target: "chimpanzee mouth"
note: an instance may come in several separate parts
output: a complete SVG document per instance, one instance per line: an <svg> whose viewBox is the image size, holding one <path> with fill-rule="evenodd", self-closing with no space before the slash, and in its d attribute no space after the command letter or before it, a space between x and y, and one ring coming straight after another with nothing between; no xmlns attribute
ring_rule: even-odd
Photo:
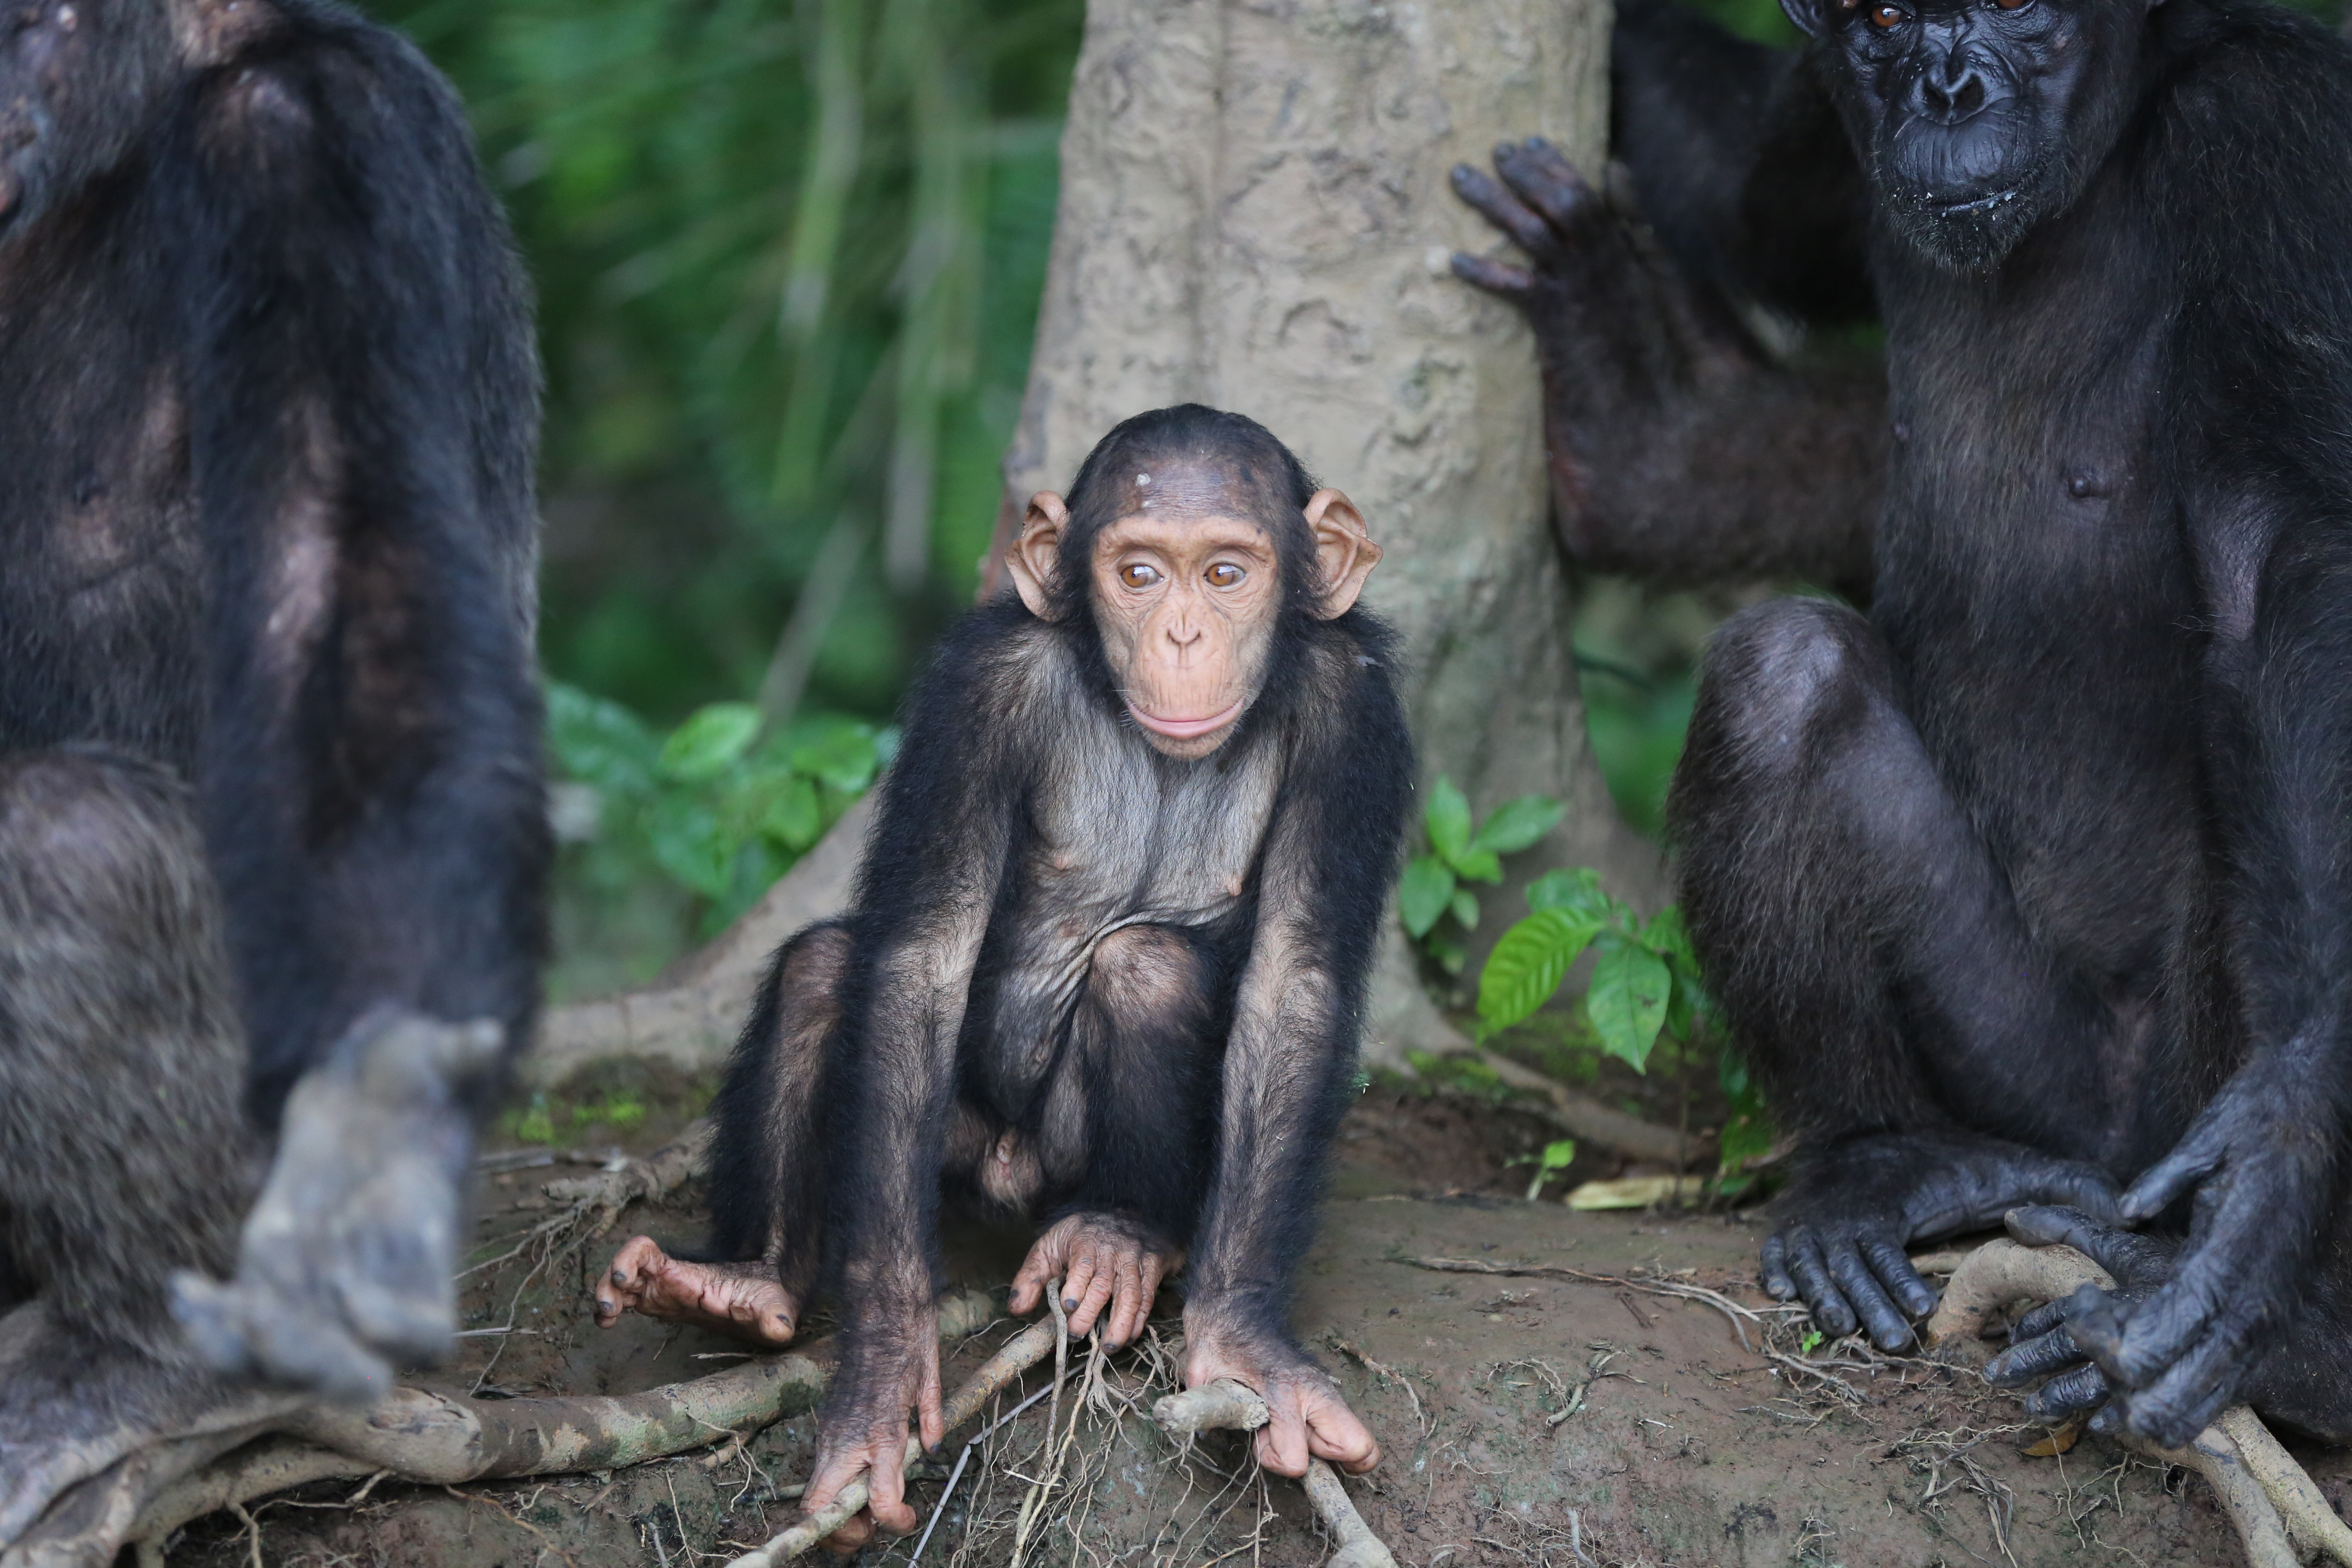
<svg viewBox="0 0 2352 1568"><path fill-rule="evenodd" d="M2022 189L2013 187L1989 195L1962 200L1934 202L1928 204L1937 216L1949 217L1969 217L1986 216L2007 205L2021 199Z"/></svg>
<svg viewBox="0 0 2352 1568"><path fill-rule="evenodd" d="M1162 718L1150 714L1129 698L1125 703L1137 722L1147 730L1168 739L1181 741L1200 739L1225 728L1238 719L1246 704L1246 699L1239 700L1220 712L1198 719Z"/></svg>

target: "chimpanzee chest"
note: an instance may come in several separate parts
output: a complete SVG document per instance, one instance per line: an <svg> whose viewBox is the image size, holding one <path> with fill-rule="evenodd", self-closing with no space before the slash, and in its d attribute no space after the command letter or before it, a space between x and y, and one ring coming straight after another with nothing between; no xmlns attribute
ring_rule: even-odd
<svg viewBox="0 0 2352 1568"><path fill-rule="evenodd" d="M1890 407L1896 440L1872 611L1906 679L1901 698L1947 784L2006 871L2028 923L2095 977L2152 976L2188 916L2200 847L2198 595L2179 508L2155 446L2165 435L2170 313L2161 289L2076 268L2063 252L2023 255L2000 286L1911 279L1925 305L1890 310Z"/></svg>
<svg viewBox="0 0 2352 1568"><path fill-rule="evenodd" d="M159 340L130 278L108 262L112 249L89 237L87 220L52 237L30 235L0 254L0 751L100 741L192 771L201 719L203 665L201 626L205 571L188 462L187 412L171 344Z"/></svg>

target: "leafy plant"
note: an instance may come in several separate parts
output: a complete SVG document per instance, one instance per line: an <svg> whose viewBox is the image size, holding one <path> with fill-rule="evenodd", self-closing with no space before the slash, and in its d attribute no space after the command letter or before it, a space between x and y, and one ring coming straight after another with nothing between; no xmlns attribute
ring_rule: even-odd
<svg viewBox="0 0 2352 1568"><path fill-rule="evenodd" d="M1556 994L1573 963L1590 947L1599 950L1585 1008L1605 1050L1643 1071L1662 1031L1689 1040L1710 1007L1679 911L1670 907L1644 923L1629 904L1601 890L1595 870L1549 872L1529 886L1527 895L1531 913L1506 931L1481 973L1478 1000L1479 1033L1486 1037L1527 1019Z"/></svg>
<svg viewBox="0 0 2352 1568"><path fill-rule="evenodd" d="M1511 1163L1533 1163L1536 1168L1526 1193L1527 1202L1538 1201L1545 1184L1568 1169L1574 1161L1577 1147L1573 1140L1559 1140L1549 1143L1537 1154L1521 1157Z"/></svg>
<svg viewBox="0 0 2352 1568"><path fill-rule="evenodd" d="M1755 1086L1746 1063L1727 1045L1720 1058L1719 1079L1727 1100L1727 1117L1718 1140L1719 1167L1718 1189L1726 1197L1739 1197L1756 1180L1747 1173L1748 1163L1769 1152L1777 1137L1760 1090Z"/></svg>
<svg viewBox="0 0 2352 1568"><path fill-rule="evenodd" d="M559 820L572 822L578 836L625 857L637 851L668 878L706 900L705 931L719 929L748 908L868 788L895 744L895 732L851 720L810 720L763 738L758 710L746 703L716 703L700 709L666 736L657 735L624 706L554 682L548 692L550 748L574 791L593 791L593 801L559 802Z"/></svg>
<svg viewBox="0 0 2352 1568"><path fill-rule="evenodd" d="M1400 889L1400 910L1405 928L1451 973L1460 973L1467 957L1463 939L1477 924L1481 911L1477 898L1463 883L1497 884L1502 880L1501 857L1532 847L1558 824L1565 809L1558 801L1538 795L1521 797L1499 807L1482 823L1475 823L1467 799L1448 777L1441 777L1431 789L1423 815L1428 850L1408 862Z"/></svg>

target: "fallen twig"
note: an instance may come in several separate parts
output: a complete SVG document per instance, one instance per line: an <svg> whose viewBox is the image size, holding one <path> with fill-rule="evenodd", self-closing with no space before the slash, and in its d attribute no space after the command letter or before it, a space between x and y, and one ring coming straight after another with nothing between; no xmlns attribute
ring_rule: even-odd
<svg viewBox="0 0 2352 1568"><path fill-rule="evenodd" d="M1698 1302L1718 1310L1729 1320L1744 1348L1754 1349L1748 1340L1744 1325L1753 1324L1761 1331L1767 1325L1764 1315L1709 1289L1675 1280L1611 1276L1555 1265L1527 1263L1496 1263L1490 1260L1439 1258L1412 1258L1398 1259L1412 1267L1433 1271L1530 1278L1554 1278L1609 1287L1630 1289L1658 1296Z"/></svg>
<svg viewBox="0 0 2352 1568"><path fill-rule="evenodd" d="M1551 1077L1489 1049L1475 1048L1464 1054L1481 1064L1507 1088L1540 1097L1541 1103L1524 1107L1577 1139L1636 1159L1684 1169L1711 1155L1715 1146L1713 1139L1685 1134L1626 1114L1582 1094Z"/></svg>
<svg viewBox="0 0 2352 1568"><path fill-rule="evenodd" d="M1154 1405L1153 1418L1165 1431L1187 1439L1208 1429L1255 1430L1265 1426L1271 1415L1260 1394L1234 1380L1222 1379L1203 1386L1168 1395ZM1310 1456L1303 1484L1311 1503L1338 1546L1326 1568L1398 1568L1391 1552L1360 1517L1336 1473L1326 1461Z"/></svg>

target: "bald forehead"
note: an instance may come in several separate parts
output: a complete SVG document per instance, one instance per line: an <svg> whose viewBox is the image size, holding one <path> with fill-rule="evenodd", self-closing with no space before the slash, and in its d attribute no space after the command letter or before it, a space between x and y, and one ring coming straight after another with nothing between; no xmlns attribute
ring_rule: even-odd
<svg viewBox="0 0 2352 1568"><path fill-rule="evenodd" d="M1253 520L1270 529L1300 515L1289 499L1284 475L1244 459L1221 458L1195 454L1149 456L1124 455L1120 468L1107 476L1105 518L1146 516L1182 521L1216 517Z"/></svg>

